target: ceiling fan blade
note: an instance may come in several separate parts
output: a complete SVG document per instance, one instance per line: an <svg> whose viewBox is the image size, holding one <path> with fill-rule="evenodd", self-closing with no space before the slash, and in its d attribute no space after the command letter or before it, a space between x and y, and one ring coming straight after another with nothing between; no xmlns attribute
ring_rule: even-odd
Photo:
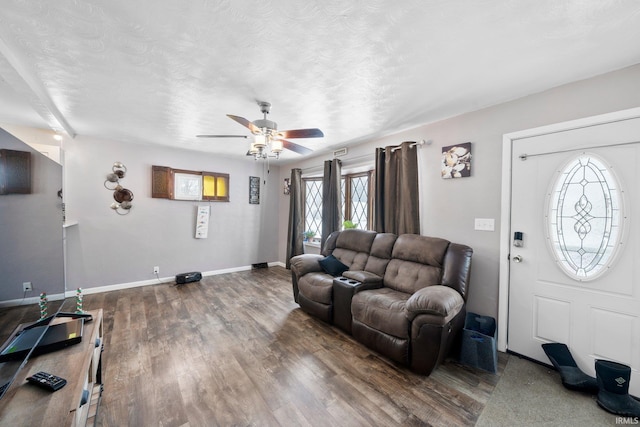
<svg viewBox="0 0 640 427"><path fill-rule="evenodd" d="M285 140L281 140L284 148L295 152L302 155L309 154L313 152L314 151L310 149L295 143Z"/></svg>
<svg viewBox="0 0 640 427"><path fill-rule="evenodd" d="M309 129L305 129L289 130L278 132L283 135L283 138L309 138L324 137L323 133L320 129L314 128Z"/></svg>
<svg viewBox="0 0 640 427"><path fill-rule="evenodd" d="M210 135L204 134L202 135L196 135L196 137L201 138L248 138L246 135Z"/></svg>
<svg viewBox="0 0 640 427"><path fill-rule="evenodd" d="M228 117L242 125L248 128L252 133L257 134L255 133L260 133L260 128L256 127L252 122L242 117L233 115L227 114Z"/></svg>

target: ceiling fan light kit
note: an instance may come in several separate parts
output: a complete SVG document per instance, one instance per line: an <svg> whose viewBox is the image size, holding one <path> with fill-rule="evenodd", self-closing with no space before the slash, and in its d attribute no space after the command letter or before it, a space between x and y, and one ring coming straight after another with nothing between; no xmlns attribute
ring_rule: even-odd
<svg viewBox="0 0 640 427"><path fill-rule="evenodd" d="M263 119L258 119L252 122L242 117L229 114L227 114L228 117L249 129L254 136L254 140L251 144L247 155L252 155L256 160L271 157L279 158L280 153L285 149L301 154L308 154L314 151L303 146L286 140L285 138L309 138L324 137L322 130L316 128L291 130L278 132L277 127L277 123L266 118L270 111L271 103L259 100L258 104L263 115ZM238 135L197 135L197 137L206 138L212 138L247 137Z"/></svg>

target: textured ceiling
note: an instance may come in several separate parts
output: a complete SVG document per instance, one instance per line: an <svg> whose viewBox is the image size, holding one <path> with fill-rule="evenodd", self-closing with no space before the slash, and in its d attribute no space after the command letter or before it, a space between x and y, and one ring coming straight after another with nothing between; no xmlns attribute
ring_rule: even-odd
<svg viewBox="0 0 640 427"><path fill-rule="evenodd" d="M59 129L64 128L70 133L137 143L166 145L244 157L249 142L243 139L196 139L195 135L204 133L250 135L248 130L225 116L232 113L253 120L262 118L256 100L272 102L270 118L282 129L320 127L326 135L320 139L297 139L293 141L317 151L334 149L455 115L640 62L640 2L633 0L473 0L363 0L351 1L327 0L162 0L2 0L0 11L0 123ZM281 161L298 159L300 155L288 152Z"/></svg>

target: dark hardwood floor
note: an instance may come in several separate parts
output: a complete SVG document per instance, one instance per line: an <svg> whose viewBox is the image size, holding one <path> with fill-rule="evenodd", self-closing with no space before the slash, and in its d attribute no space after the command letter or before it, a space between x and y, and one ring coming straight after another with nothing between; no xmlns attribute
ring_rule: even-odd
<svg viewBox="0 0 640 427"><path fill-rule="evenodd" d="M200 282L176 286L169 283L84 296L84 309L104 308L105 350L103 356L104 391L97 419L98 426L325 426L416 425L453 426L474 425L500 377L448 361L427 377L415 374L367 349L344 333L304 313L293 300L289 271L279 267L206 277ZM25 310L39 310L35 306L2 310L2 336L5 322L11 327L23 320ZM498 372L504 371L506 358L501 355Z"/></svg>

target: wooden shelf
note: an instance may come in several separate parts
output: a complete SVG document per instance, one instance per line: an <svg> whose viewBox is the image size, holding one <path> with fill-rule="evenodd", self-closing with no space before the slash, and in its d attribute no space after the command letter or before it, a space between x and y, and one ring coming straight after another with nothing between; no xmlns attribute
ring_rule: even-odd
<svg viewBox="0 0 640 427"><path fill-rule="evenodd" d="M93 318L92 322L85 322L82 342L58 351L32 357L17 375L13 383L0 402L0 425L15 426L82 426L94 424L102 390L101 377L101 356L103 345L103 310L89 311ZM27 383L25 378L39 371L44 371L66 379L67 383L63 388L55 392L50 392ZM52 322L59 323L70 320L69 318L57 318ZM86 396L86 401L83 405L83 396Z"/></svg>

